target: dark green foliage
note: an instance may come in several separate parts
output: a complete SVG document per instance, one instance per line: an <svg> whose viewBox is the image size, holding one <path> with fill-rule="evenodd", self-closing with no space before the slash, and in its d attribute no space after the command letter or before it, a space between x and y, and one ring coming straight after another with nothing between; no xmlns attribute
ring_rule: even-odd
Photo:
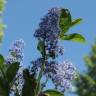
<svg viewBox="0 0 96 96"><path fill-rule="evenodd" d="M9 83L13 81L16 74L19 69L19 63L17 61L16 63L10 64L7 69L6 72L6 77Z"/></svg>
<svg viewBox="0 0 96 96"><path fill-rule="evenodd" d="M9 92L9 86L7 81L6 80L5 73L3 69L4 68L3 63L4 65L4 58L1 54L0 56L0 96L8 96Z"/></svg>
<svg viewBox="0 0 96 96"><path fill-rule="evenodd" d="M68 32L69 29L72 21L71 16L71 15L68 9L62 9L61 12L60 20L59 25L61 29L61 34L63 34L67 32Z"/></svg>
<svg viewBox="0 0 96 96"><path fill-rule="evenodd" d="M10 88L12 87L12 83L14 78L15 77L17 72L19 68L19 63L17 63L17 62L12 64L6 65L4 63L4 58L1 54L0 57L0 96L9 96L10 92Z"/></svg>
<svg viewBox="0 0 96 96"><path fill-rule="evenodd" d="M0 78L0 96L9 96L10 92L10 88L8 83L4 78Z"/></svg>
<svg viewBox="0 0 96 96"><path fill-rule="evenodd" d="M35 96L35 91L37 83L35 78L35 74L30 75L29 71L30 70L26 69L23 71L24 83L25 81L22 92L22 96Z"/></svg>
<svg viewBox="0 0 96 96"><path fill-rule="evenodd" d="M82 74L80 74L80 78L78 79L76 83L77 87L77 92L76 93L80 96L96 96L96 43L92 46L91 50L92 48L90 55L85 57L84 59L86 64L87 69L86 73Z"/></svg>

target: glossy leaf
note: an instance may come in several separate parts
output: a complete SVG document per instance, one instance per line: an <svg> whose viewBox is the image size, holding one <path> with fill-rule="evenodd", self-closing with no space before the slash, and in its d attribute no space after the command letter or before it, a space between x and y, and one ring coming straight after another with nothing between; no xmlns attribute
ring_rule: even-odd
<svg viewBox="0 0 96 96"><path fill-rule="evenodd" d="M47 95L48 93L48 96L64 96L64 94L56 90L52 90L54 89L50 90L52 89L48 90L47 90L43 92Z"/></svg>
<svg viewBox="0 0 96 96"><path fill-rule="evenodd" d="M85 39L82 35L75 33L72 34L59 36L61 37L59 38L62 40L68 40L78 42L85 42Z"/></svg>
<svg viewBox="0 0 96 96"><path fill-rule="evenodd" d="M37 83L36 82L35 75L33 74L30 75L28 68L27 70L26 68L23 72L23 77L25 81L23 86L22 95L23 96L35 96L34 93L35 95L35 90Z"/></svg>
<svg viewBox="0 0 96 96"><path fill-rule="evenodd" d="M4 61L4 57L1 55L0 56L0 65L3 65Z"/></svg>
<svg viewBox="0 0 96 96"><path fill-rule="evenodd" d="M82 19L80 18L77 19L73 21L72 22L70 26L71 26L71 27L81 23Z"/></svg>
<svg viewBox="0 0 96 96"><path fill-rule="evenodd" d="M16 63L10 64L8 66L6 73L6 77L9 83L13 81L14 77L15 77L17 72L19 69L19 63L17 61Z"/></svg>
<svg viewBox="0 0 96 96"><path fill-rule="evenodd" d="M61 9L61 13L60 17L59 26L61 29L61 34L62 34L66 33L69 29L72 21L71 16L71 15L68 9Z"/></svg>

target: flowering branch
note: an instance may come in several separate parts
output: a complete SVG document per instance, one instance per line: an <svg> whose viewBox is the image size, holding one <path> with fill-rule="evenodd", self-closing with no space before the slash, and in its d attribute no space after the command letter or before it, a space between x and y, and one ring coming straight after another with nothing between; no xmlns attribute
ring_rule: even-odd
<svg viewBox="0 0 96 96"><path fill-rule="evenodd" d="M81 20L80 18L73 21L70 13L68 9L58 8L53 8L48 11L48 12L41 20L40 25L39 23L39 28L35 31L34 35L38 40L37 50L41 53L41 57L40 57L36 60L32 61L32 63L30 66L30 68L23 68L23 57L24 57L23 53L25 44L23 40L21 39L14 42L9 50L10 53L8 57L6 58L4 58L1 54L0 57L0 68L3 68L1 69L0 70L0 93L1 91L0 96L9 96L9 94L11 94L17 96L64 96L64 92L73 88L73 86L72 82L77 76L76 69L70 61L65 60L62 62L61 62L57 60L58 56L63 55L64 53L63 46L59 46L59 41L62 40L69 40L77 42L84 42L85 40L85 38L80 34L75 33L71 34L69 34L67 33L69 29L80 22ZM48 81L49 80L53 81L54 87L55 90L48 89L50 90L44 90ZM46 79L45 81L43 78L44 76ZM4 74L2 73L3 71L4 73Z"/></svg>
<svg viewBox="0 0 96 96"><path fill-rule="evenodd" d="M69 40L81 42L85 41L84 37L82 35L78 34L72 34L66 35L65 33L69 30L72 25L76 25L77 23L81 21L81 19L77 19L74 21L72 21L71 15L68 9L53 8L49 10L49 11L42 20L40 24L39 23L39 28L36 30L34 36L39 40L37 48L40 52L42 55L42 57L38 59L37 60L32 62L33 66L32 67L32 72L37 74L39 71L38 79L37 77L38 82L36 91L37 95L36 94L34 95L38 96L38 92L40 95L40 91L44 91L42 90L38 90L38 87L41 87L43 84L40 85L42 77L43 76L50 78L54 84L56 89L62 92L65 92L66 88L67 89L73 88L72 87L71 81L76 78L76 69L71 62L67 61L64 61L64 62L60 64L54 59L60 55L58 54L63 55L63 48L59 46L58 45L58 39L67 40Z"/></svg>

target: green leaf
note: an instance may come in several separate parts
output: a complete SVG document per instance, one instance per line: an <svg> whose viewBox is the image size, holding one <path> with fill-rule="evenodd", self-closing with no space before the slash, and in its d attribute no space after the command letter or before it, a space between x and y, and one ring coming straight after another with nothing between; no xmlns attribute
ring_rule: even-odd
<svg viewBox="0 0 96 96"><path fill-rule="evenodd" d="M4 31L0 32L0 44L2 41L4 36L4 32L2 32Z"/></svg>
<svg viewBox="0 0 96 96"><path fill-rule="evenodd" d="M43 41L39 41L38 44L37 48L40 52L43 56L44 54L44 42Z"/></svg>
<svg viewBox="0 0 96 96"><path fill-rule="evenodd" d="M92 61L90 57L89 56L85 56L84 58L84 62L85 61L87 66L93 68L95 66Z"/></svg>
<svg viewBox="0 0 96 96"><path fill-rule="evenodd" d="M44 93L49 96L64 96L64 94L56 90L50 90L52 89L48 90L47 90L42 93Z"/></svg>
<svg viewBox="0 0 96 96"><path fill-rule="evenodd" d="M60 38L62 40L68 40L78 42L85 42L85 39L82 35L75 33L67 35L61 35Z"/></svg>
<svg viewBox="0 0 96 96"><path fill-rule="evenodd" d="M4 58L1 54L0 56L0 66L3 65L4 61Z"/></svg>
<svg viewBox="0 0 96 96"><path fill-rule="evenodd" d="M23 77L25 82L24 83L22 91L22 96L36 96L34 95L35 93L36 88L37 84L37 81L34 74L30 74L29 70L27 69L26 68L23 72Z"/></svg>
<svg viewBox="0 0 96 96"><path fill-rule="evenodd" d="M71 26L70 24L71 27L81 23L82 19L80 18L77 19L71 22Z"/></svg>
<svg viewBox="0 0 96 96"><path fill-rule="evenodd" d="M9 96L10 92L10 89L8 84L5 79L4 79L0 77L0 96Z"/></svg>
<svg viewBox="0 0 96 96"><path fill-rule="evenodd" d="M11 83L16 75L16 74L19 69L19 64L20 63L16 62L12 64L9 64L6 72L6 77L9 83Z"/></svg>
<svg viewBox="0 0 96 96"><path fill-rule="evenodd" d="M68 9L61 9L61 13L60 17L59 26L61 29L61 34L62 34L66 33L69 29L72 21L71 16L71 15Z"/></svg>
<svg viewBox="0 0 96 96"><path fill-rule="evenodd" d="M0 11L2 12L4 10L5 0L0 0Z"/></svg>
<svg viewBox="0 0 96 96"><path fill-rule="evenodd" d="M0 44L2 42L4 35L3 29L4 30L6 26L2 23L0 23Z"/></svg>
<svg viewBox="0 0 96 96"><path fill-rule="evenodd" d="M7 27L2 23L0 23L0 31L5 29Z"/></svg>
<svg viewBox="0 0 96 96"><path fill-rule="evenodd" d="M92 77L86 74L85 76L84 74L84 78L91 84L96 85L96 83L94 79L92 78L90 78Z"/></svg>

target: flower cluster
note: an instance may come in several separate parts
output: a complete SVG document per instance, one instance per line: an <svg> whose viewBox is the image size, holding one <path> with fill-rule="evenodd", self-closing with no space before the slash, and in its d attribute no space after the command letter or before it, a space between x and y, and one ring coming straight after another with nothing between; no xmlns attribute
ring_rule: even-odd
<svg viewBox="0 0 96 96"><path fill-rule="evenodd" d="M51 8L47 14L46 14L44 18L42 18L42 20L40 24L39 23L39 27L35 32L34 36L37 38L39 38L37 39L45 42L45 44L46 54L50 54L55 53L53 54L59 55L56 53L58 49L58 44L57 46L58 40L58 38L61 30L59 26L60 12L62 11L58 8L52 8L52 10ZM63 50L59 51L60 55L61 54L64 52L60 52Z"/></svg>
<svg viewBox="0 0 96 96"><path fill-rule="evenodd" d="M9 50L10 54L6 59L5 63L8 64L12 64L14 62L21 62L23 60L24 54L23 53L25 44L23 40L21 39L19 40L17 40L14 42Z"/></svg>
<svg viewBox="0 0 96 96"><path fill-rule="evenodd" d="M22 89L24 84L23 73L23 69L21 67L20 69L16 75L16 77L14 79L13 85L11 87L11 92L12 96L16 95L17 94L19 95L17 96L22 96Z"/></svg>
<svg viewBox="0 0 96 96"><path fill-rule="evenodd" d="M48 62L45 69L45 73L43 74L47 75L48 78L49 76L50 80L51 78L56 88L62 91L65 91L67 89L71 89L72 87L71 81L75 79L76 77L76 69L71 62L67 61L62 62L64 63L58 64L59 63L55 61L51 61L48 65Z"/></svg>
<svg viewBox="0 0 96 96"><path fill-rule="evenodd" d="M72 89L73 86L72 85L71 81L73 81L77 76L76 77L77 73L76 75L76 69L71 62L67 61L65 61L62 63L61 64L55 61L48 61L50 62L46 61L45 64L45 68L43 74L45 76L51 79L53 82L55 86L55 88L59 89L59 90L64 92L66 89L70 89L68 90ZM44 59L41 58L37 59L38 60L32 62L33 65L32 70L32 71L36 72L37 71L41 68L43 60Z"/></svg>
<svg viewBox="0 0 96 96"><path fill-rule="evenodd" d="M30 72L35 73L41 68L43 62L43 58L38 58L38 59L31 62L32 64L32 68L31 66Z"/></svg>
<svg viewBox="0 0 96 96"><path fill-rule="evenodd" d="M22 96L22 90L24 83L23 72L23 68L20 68L20 69L17 74L15 78L15 82L14 86L16 87L16 90L18 90L18 94L21 96ZM15 90L14 92L16 93Z"/></svg>
<svg viewBox="0 0 96 96"><path fill-rule="evenodd" d="M18 39L20 40L17 40L14 42L13 43L10 49L9 48L10 55L6 58L5 63L6 64L11 64L15 62L20 62L20 68L15 78L14 77L15 81L14 79L14 84L11 89L14 91L15 94L17 89L20 96L21 96L22 92L22 88L24 83L23 75L22 70L23 72L22 65L22 61L24 56L23 51L24 53L24 48L25 44L23 40L22 39Z"/></svg>
<svg viewBox="0 0 96 96"><path fill-rule="evenodd" d="M38 73L38 70L39 72L42 66L43 64L44 66L43 75L47 78L51 79L54 84L57 89L63 92L67 89L71 89L72 88L72 84L71 80L72 82L76 77L76 69L71 62L67 61L65 61L62 63L58 63L55 59L58 55L59 54L63 55L63 47L58 45L59 41L58 41L61 30L59 26L60 17L61 13L61 9L59 8L53 8L49 10L49 11L42 20L40 24L39 23L39 27L35 32L34 36L40 41L44 42L44 49L43 51L45 52L44 56L45 54L45 60L43 57L39 58L31 63L33 64L31 72L35 72ZM55 57L51 59L48 57L53 57L51 56ZM42 52L42 44L41 46L41 50ZM44 85L45 87L45 82ZM43 86L43 83L42 84Z"/></svg>
<svg viewBox="0 0 96 96"><path fill-rule="evenodd" d="M58 25L59 22L60 10L59 8L52 8L52 10L51 8L47 14L46 14L44 18L42 18L42 20L40 24L39 23L39 27L36 31L34 35L36 37L41 40L44 39L47 41L51 41L49 40L55 41L53 40L57 39L58 35L60 31L60 29Z"/></svg>
<svg viewBox="0 0 96 96"><path fill-rule="evenodd" d="M75 79L76 77L76 69L71 62L67 61L62 62L64 63L59 64L55 64L54 70L56 74L53 74L52 72L52 80L56 87L57 88L64 92L66 89L71 89L72 87L71 81ZM50 66L50 65L49 64L49 66Z"/></svg>

